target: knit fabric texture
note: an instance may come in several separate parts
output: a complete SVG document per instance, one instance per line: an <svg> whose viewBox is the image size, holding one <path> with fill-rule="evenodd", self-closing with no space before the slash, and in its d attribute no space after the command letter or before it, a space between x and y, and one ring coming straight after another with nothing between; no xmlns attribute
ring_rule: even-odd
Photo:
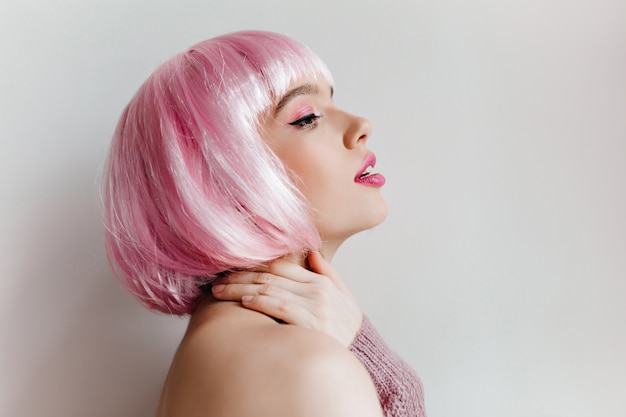
<svg viewBox="0 0 626 417"><path fill-rule="evenodd" d="M365 315L361 327L349 349L364 365L373 381L378 394L379 399L385 417L426 417L424 403L423 386L418 376L410 366L386 344Z"/></svg>

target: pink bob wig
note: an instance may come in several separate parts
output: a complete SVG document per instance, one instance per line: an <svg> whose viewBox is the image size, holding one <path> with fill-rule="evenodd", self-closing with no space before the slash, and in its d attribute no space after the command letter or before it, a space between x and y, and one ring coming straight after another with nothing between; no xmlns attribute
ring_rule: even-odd
<svg viewBox="0 0 626 417"><path fill-rule="evenodd" d="M102 189L107 255L117 278L145 307L162 312L181 315L193 312L202 293L201 286L227 271L253 267L289 253L298 253L319 249L320 238L313 224L309 207L290 179L286 169L261 138L260 118L268 115L293 82L303 78L332 80L328 69L308 48L284 36L268 32L246 31L226 35L202 42L164 63L145 81L124 111L116 128L103 174Z"/></svg>

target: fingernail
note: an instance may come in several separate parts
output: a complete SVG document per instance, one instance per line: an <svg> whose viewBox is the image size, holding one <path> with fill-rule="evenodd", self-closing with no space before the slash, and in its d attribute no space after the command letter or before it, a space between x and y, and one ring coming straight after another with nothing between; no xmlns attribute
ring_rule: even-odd
<svg viewBox="0 0 626 417"><path fill-rule="evenodd" d="M212 291L214 294L223 291L226 285L222 284L217 284L219 285L215 285L212 287Z"/></svg>
<svg viewBox="0 0 626 417"><path fill-rule="evenodd" d="M245 304L250 302L253 298L253 296L251 295L246 295L242 297L242 304Z"/></svg>

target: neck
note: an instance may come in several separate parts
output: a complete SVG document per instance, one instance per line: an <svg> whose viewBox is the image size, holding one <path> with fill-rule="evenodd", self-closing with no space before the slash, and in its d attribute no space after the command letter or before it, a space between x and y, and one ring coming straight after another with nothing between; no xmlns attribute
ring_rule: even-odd
<svg viewBox="0 0 626 417"><path fill-rule="evenodd" d="M332 260L339 247L343 242L343 240L339 241L332 240L334 241L323 241L319 251L323 257L325 259L329 262L332 262ZM304 267L308 269L307 257L307 253L291 253L283 258L287 260L297 264Z"/></svg>
<svg viewBox="0 0 626 417"><path fill-rule="evenodd" d="M339 248L341 244L346 240L342 239L340 240L335 240L323 241L320 250L320 252L324 258L329 262L331 262L335 254Z"/></svg>

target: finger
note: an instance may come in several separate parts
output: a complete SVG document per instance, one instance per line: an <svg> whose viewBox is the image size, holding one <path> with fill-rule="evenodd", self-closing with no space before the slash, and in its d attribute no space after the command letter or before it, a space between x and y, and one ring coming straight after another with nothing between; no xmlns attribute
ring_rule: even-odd
<svg viewBox="0 0 626 417"><path fill-rule="evenodd" d="M271 274L283 277L299 283L309 283L316 280L317 278L316 274L294 262L282 259L278 259L269 263L269 271Z"/></svg>
<svg viewBox="0 0 626 417"><path fill-rule="evenodd" d="M281 276L269 273L245 272L241 272L218 278L213 282L212 291L216 298L224 300L234 300L239 301L241 296L251 294L255 294L263 292L265 287L276 287L299 296L310 298L311 289L313 286L309 283L305 283ZM304 272L314 275L314 278L318 279L316 275L308 270Z"/></svg>
<svg viewBox="0 0 626 417"><path fill-rule="evenodd" d="M297 303L295 303L290 300L264 295L247 295L242 298L242 305L249 309L257 311L290 324L308 328L317 329L315 317L304 307Z"/></svg>
<svg viewBox="0 0 626 417"><path fill-rule="evenodd" d="M267 272L247 271L243 271L239 272L234 272L227 275L222 276L218 278L213 281L214 285L217 284L263 284L273 282L275 278L273 275Z"/></svg>
<svg viewBox="0 0 626 417"><path fill-rule="evenodd" d="M250 296L263 295L296 303L310 309L314 306L315 300L312 300L307 296L310 291L305 288L302 288L303 284L296 283L294 288L290 287L290 281L279 277L278 284L285 284L286 289L276 283L256 284L217 284L212 287L212 293L215 298L224 301L241 301L243 297Z"/></svg>
<svg viewBox="0 0 626 417"><path fill-rule="evenodd" d="M320 252L312 251L307 254L307 259L312 270L314 272L318 274L326 276L331 279L332 282L339 287L342 288L344 287L340 277L338 273L332 265L325 259L323 257Z"/></svg>
<svg viewBox="0 0 626 417"><path fill-rule="evenodd" d="M262 284L276 281L277 278L282 278L297 282L305 283L310 282L316 279L316 274L292 262L284 260L276 260L271 262L268 266L261 270L233 272L213 280L215 284L232 284L237 283L241 284L248 283Z"/></svg>
<svg viewBox="0 0 626 417"><path fill-rule="evenodd" d="M212 294L216 299L224 301L241 301L242 297L249 295L253 295L258 293L258 289L254 289L254 285L248 284L214 284L211 289L212 290Z"/></svg>

